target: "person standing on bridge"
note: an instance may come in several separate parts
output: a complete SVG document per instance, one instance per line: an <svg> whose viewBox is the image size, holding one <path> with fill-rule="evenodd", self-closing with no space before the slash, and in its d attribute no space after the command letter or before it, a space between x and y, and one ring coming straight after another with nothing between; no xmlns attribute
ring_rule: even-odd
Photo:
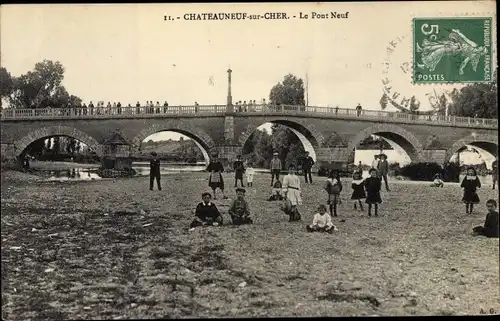
<svg viewBox="0 0 500 321"><path fill-rule="evenodd" d="M275 176L277 181L279 181L279 177L282 166L281 161L278 157L278 153L276 152L274 153L273 154L273 158L270 165L271 167L271 173L272 177L271 182L271 186L273 186Z"/></svg>
<svg viewBox="0 0 500 321"><path fill-rule="evenodd" d="M362 107L358 102L358 105L356 107L356 113L358 117L361 116L362 112Z"/></svg>
<svg viewBox="0 0 500 321"><path fill-rule="evenodd" d="M315 163L312 157L310 156L308 151L305 151L305 157L303 161L302 162L302 168L305 179L305 183L308 184L306 183L312 184L312 178L311 171L312 167ZM308 178L309 176L309 180L308 182Z"/></svg>
<svg viewBox="0 0 500 321"><path fill-rule="evenodd" d="M164 113L166 114L168 109L168 104L166 100L163 105L164 109Z"/></svg>
<svg viewBox="0 0 500 321"><path fill-rule="evenodd" d="M245 187L243 181L243 175L245 171L245 168L243 163L241 160L241 156L239 155L238 154L237 159L233 164L233 168L235 172L235 178L234 187L237 187L237 183L239 179L241 183L241 187Z"/></svg>
<svg viewBox="0 0 500 321"><path fill-rule="evenodd" d="M160 161L157 157L157 153L155 152L151 152L152 158L150 162L150 190L153 190L154 182L155 178L156 179L157 185L158 190L161 191L161 184L160 165Z"/></svg>
<svg viewBox="0 0 500 321"><path fill-rule="evenodd" d="M498 176L498 155L492 163L492 189L495 190L495 185L497 184Z"/></svg>

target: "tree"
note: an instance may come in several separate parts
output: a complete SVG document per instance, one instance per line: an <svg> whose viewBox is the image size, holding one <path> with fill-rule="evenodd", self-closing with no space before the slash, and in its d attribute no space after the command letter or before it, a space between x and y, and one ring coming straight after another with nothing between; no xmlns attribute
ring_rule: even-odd
<svg viewBox="0 0 500 321"><path fill-rule="evenodd" d="M420 107L420 103L416 98L414 94L410 99L410 105L409 107L410 113L414 114L418 112Z"/></svg>
<svg viewBox="0 0 500 321"><path fill-rule="evenodd" d="M284 78L283 82L275 85L271 90L269 95L269 99L272 104L281 105L281 104L288 105L298 105L305 106L304 93L305 93L303 80L291 74L287 74Z"/></svg>
<svg viewBox="0 0 500 321"><path fill-rule="evenodd" d="M65 69L60 62L56 61L45 60L36 64L34 70L22 75L18 77L14 77L12 81L12 89L8 94L9 103L14 108L45 108L49 106L53 108L60 108L68 106L81 106L81 99L74 95L70 95L62 84Z"/></svg>
<svg viewBox="0 0 500 321"><path fill-rule="evenodd" d="M14 83L13 79L11 75L7 70L6 68L2 67L0 69L0 107L2 107L2 101L4 97L6 97L5 98L10 96L12 92L14 87Z"/></svg>
<svg viewBox="0 0 500 321"><path fill-rule="evenodd" d="M384 92L379 102L382 110L385 110L387 108L388 102L389 101L388 97L385 92Z"/></svg>
<svg viewBox="0 0 500 321"><path fill-rule="evenodd" d="M473 117L477 114L478 118L498 118L497 95L497 73L495 72L493 82L488 84L471 84L464 87L459 90L453 92L451 96L450 113L455 116L468 117Z"/></svg>

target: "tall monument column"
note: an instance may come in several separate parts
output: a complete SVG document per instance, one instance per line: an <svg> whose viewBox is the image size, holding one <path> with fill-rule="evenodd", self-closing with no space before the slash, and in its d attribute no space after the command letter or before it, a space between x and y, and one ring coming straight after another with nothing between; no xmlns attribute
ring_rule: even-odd
<svg viewBox="0 0 500 321"><path fill-rule="evenodd" d="M230 69L227 70L228 76L228 86L227 105L227 110L225 110L229 113L231 113L234 111L233 108L232 102L231 85L231 76L232 70Z"/></svg>
<svg viewBox="0 0 500 321"><path fill-rule="evenodd" d="M232 103L231 86L231 76L232 70L228 68L228 88L227 103L224 124L224 145L220 147L221 152L220 158L224 159L228 161L234 159L237 153L237 146L235 145L234 122L234 108Z"/></svg>

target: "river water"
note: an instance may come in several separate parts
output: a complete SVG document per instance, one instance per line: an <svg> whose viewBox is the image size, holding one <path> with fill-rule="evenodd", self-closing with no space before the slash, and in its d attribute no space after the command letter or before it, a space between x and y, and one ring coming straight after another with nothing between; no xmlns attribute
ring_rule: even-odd
<svg viewBox="0 0 500 321"><path fill-rule="evenodd" d="M98 180L102 179L97 173L97 169L94 165L78 164L82 166L71 169L38 169L37 174L43 177L48 181L85 181ZM207 166L199 164L194 165L162 164L160 170L161 176L168 176L176 173L189 172L202 172ZM145 162L141 163L134 163L133 167L136 171L138 176L148 176L150 171L148 163ZM394 177L389 177L388 180L394 182L407 184L420 183L429 183L427 182L420 182L401 179ZM491 174L484 177L480 177L482 184L489 187L492 183ZM256 175L268 175L269 171L268 169L261 169L255 168ZM368 171L363 171L363 178L369 177Z"/></svg>

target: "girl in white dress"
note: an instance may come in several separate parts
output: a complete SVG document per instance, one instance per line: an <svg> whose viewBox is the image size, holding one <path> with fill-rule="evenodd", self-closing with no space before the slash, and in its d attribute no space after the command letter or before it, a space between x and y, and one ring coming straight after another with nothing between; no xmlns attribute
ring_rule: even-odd
<svg viewBox="0 0 500 321"><path fill-rule="evenodd" d="M247 185L250 187L254 186L253 185L253 177L255 173L252 163L248 163L246 170Z"/></svg>
<svg viewBox="0 0 500 321"><path fill-rule="evenodd" d="M282 186L282 190L284 194L286 201L290 203L291 207L288 214L290 217L290 221L300 221L301 219L300 213L298 211L297 206L302 204L300 181L299 177L295 174L296 168L293 164L289 166L288 174L284 177Z"/></svg>

